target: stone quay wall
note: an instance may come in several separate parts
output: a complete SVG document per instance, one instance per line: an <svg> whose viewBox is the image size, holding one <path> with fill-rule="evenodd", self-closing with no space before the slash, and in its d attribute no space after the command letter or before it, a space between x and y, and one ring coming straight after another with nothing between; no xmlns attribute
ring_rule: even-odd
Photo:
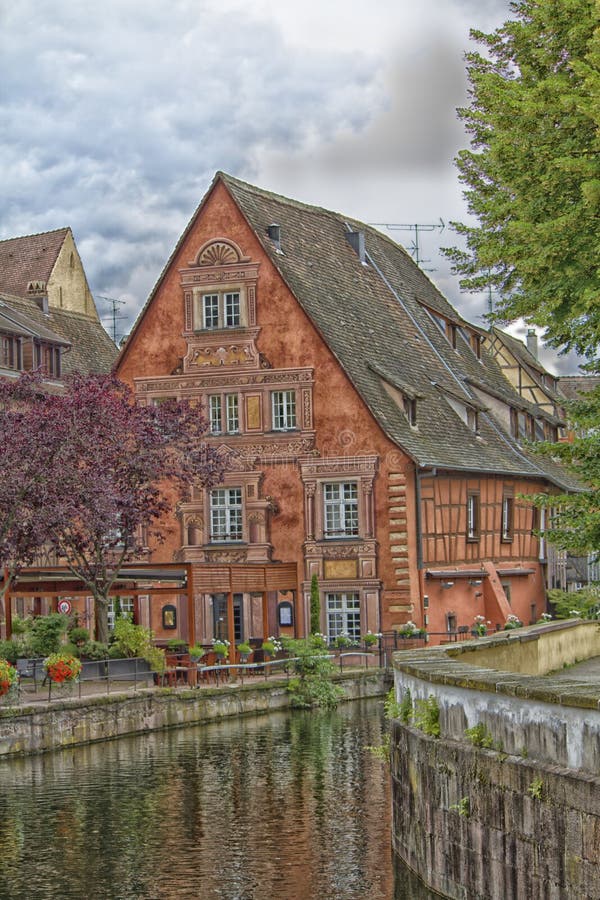
<svg viewBox="0 0 600 900"><path fill-rule="evenodd" d="M134 693L90 696L80 699L67 699L50 703L0 709L0 758L37 753L168 728L199 724L231 716L259 714L291 708L291 699L284 681L272 680L255 685L235 685L212 688L160 688L139 690ZM383 695L390 686L389 679L381 669L376 672L346 673L333 677L344 688L346 701Z"/></svg>
<svg viewBox="0 0 600 900"><path fill-rule="evenodd" d="M433 697L439 712L440 737L432 737L410 723L394 720L391 753L393 788L393 843L395 853L430 886L444 896L464 900L600 899L600 684L591 682L564 681L542 671L562 666L561 651L572 663L573 646L588 646L595 655L598 624L555 623L538 628L524 629L468 644L465 648L443 647L394 654L396 699L415 702ZM491 749L472 745L464 730L481 724ZM502 671L487 667L500 658L513 661Z"/></svg>

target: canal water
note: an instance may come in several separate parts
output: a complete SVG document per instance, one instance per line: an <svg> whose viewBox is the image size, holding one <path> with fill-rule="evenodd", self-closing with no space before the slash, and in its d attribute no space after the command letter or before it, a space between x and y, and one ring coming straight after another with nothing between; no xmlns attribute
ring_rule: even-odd
<svg viewBox="0 0 600 900"><path fill-rule="evenodd" d="M23 759L0 762L0 898L4 900L139 899L150 900L343 900L424 900L433 896L422 888L405 869L393 869L390 845L390 787L387 767L366 748L381 743L386 729L380 700L343 703L336 712L304 711L240 719L135 737Z"/></svg>

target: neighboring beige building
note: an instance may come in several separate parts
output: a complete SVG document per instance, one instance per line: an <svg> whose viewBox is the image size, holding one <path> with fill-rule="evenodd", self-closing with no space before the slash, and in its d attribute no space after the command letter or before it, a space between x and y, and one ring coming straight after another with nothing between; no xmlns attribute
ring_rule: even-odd
<svg viewBox="0 0 600 900"><path fill-rule="evenodd" d="M55 380L73 371L105 373L111 369L117 354L116 348L101 323L70 227L57 230L0 241L0 375L8 376L27 370L42 368L50 379Z"/></svg>

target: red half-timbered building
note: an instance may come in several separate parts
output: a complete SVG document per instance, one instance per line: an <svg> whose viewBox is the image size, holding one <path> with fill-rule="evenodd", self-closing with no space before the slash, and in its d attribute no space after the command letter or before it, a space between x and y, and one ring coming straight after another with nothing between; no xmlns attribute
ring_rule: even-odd
<svg viewBox="0 0 600 900"><path fill-rule="evenodd" d="M476 615L483 615L496 628L512 613L528 624L545 610L544 546L536 536L536 511L521 495L574 487L560 467L533 457L513 426L524 404L486 348L487 335L458 314L400 246L376 230L337 213L298 203L218 173L171 255L120 356L117 374L133 386L140 404L159 403L168 397L189 398L208 419L211 440L228 459L224 483L207 492L197 490L164 525L165 543L151 549L151 562L181 561L192 565L194 617L202 641L221 634L236 639L283 632L302 634L308 629L311 577L318 576L323 631L331 638L398 628L409 619L439 635L470 627ZM557 419L541 404L530 403L531 435L547 434ZM148 623L165 637L157 611ZM289 567L297 567L297 581L290 590ZM288 577L277 584L278 565ZM262 567L273 581L257 577ZM229 576L234 566L237 588Z"/></svg>

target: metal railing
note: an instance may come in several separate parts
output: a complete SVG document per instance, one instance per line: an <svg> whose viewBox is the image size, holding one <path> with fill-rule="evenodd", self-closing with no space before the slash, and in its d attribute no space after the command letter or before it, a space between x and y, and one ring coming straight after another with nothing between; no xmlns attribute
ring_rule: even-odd
<svg viewBox="0 0 600 900"><path fill-rule="evenodd" d="M113 691L136 690L140 687L156 686L161 687L196 687L213 684L218 685L230 682L232 677L244 684L246 679L258 677L265 680L284 676L288 681L294 670L294 665L301 657L286 657L255 662L221 663L207 666L200 664L170 666L162 673L153 671L145 660L138 658L111 659L96 661L83 661L80 674L75 681L58 684L48 678L42 659L20 661L17 703L23 703L27 694L27 702L49 702L104 693L109 694ZM349 649L338 653L328 653L326 658L339 663L340 671L351 666L361 665L378 667L381 663L381 653Z"/></svg>

